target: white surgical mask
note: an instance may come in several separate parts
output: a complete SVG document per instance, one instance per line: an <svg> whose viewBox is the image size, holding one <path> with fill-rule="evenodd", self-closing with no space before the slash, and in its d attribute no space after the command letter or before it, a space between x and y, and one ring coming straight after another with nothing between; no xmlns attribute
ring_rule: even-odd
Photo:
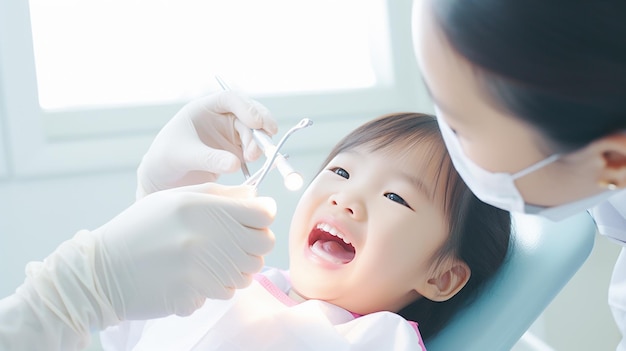
<svg viewBox="0 0 626 351"><path fill-rule="evenodd" d="M472 160L465 155L458 139L444 119L438 118L438 123L445 143L453 163L460 176L475 195L484 202L493 206L512 212L534 214L542 216L555 221L561 220L590 208L605 200L615 193L611 191L606 191L596 195L572 202L552 207L543 207L526 204L514 181L557 160L561 155L554 154L514 174L504 173L492 173L475 164ZM436 109L437 115L440 112Z"/></svg>

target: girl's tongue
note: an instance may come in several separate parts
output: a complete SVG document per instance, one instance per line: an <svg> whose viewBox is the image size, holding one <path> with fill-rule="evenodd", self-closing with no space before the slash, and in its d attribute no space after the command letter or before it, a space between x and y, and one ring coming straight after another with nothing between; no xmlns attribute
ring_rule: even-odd
<svg viewBox="0 0 626 351"><path fill-rule="evenodd" d="M346 264L352 261L355 256L355 248L350 244L346 243L340 238L318 229L314 229L310 235L310 248L313 253L324 260L337 264Z"/></svg>

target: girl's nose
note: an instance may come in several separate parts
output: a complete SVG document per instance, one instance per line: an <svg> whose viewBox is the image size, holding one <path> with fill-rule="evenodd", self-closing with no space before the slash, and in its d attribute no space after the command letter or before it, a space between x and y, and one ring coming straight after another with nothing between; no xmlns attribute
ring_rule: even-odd
<svg viewBox="0 0 626 351"><path fill-rule="evenodd" d="M363 202L357 195L353 194L349 194L345 192L342 192L333 194L329 197L329 202L331 206L336 207L336 209L342 211L347 215L354 219L359 220L364 219L366 214L365 207Z"/></svg>

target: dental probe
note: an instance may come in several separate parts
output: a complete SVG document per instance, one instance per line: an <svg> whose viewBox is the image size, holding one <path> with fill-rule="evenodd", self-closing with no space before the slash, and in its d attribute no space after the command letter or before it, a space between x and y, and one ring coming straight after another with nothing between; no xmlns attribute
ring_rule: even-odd
<svg viewBox="0 0 626 351"><path fill-rule="evenodd" d="M243 184L257 186L273 166L275 164L279 170L284 179L284 183L286 188L293 191L300 189L303 184L302 176L293 169L286 160L287 159L278 152L289 136L298 130L312 125L312 121L307 118L303 118L297 125L293 127L284 135L276 146L270 144L266 146L264 151L266 156L266 161L262 168L247 180Z"/></svg>
<svg viewBox="0 0 626 351"><path fill-rule="evenodd" d="M278 152L288 137L294 132L300 129L310 126L314 123L307 118L303 118L297 125L293 127L284 135L276 146L273 145L271 140L268 135L256 129L251 129L253 137L263 151L266 157L266 161L261 169L251 176L250 176L245 162L242 163L242 171L247 180L243 184L255 186L255 189L265 176L274 165L277 167L283 178L285 187L289 190L294 191L300 189L303 184L303 179L301 175L293 169L286 159L287 158ZM216 74L215 78L224 91L230 91L229 86Z"/></svg>

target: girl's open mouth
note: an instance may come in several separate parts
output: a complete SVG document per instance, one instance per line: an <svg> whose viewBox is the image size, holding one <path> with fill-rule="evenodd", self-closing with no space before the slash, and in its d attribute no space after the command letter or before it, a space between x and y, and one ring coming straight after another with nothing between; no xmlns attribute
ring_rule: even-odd
<svg viewBox="0 0 626 351"><path fill-rule="evenodd" d="M335 228L328 224L320 223L309 233L309 248L315 255L322 259L335 264L346 264L352 261L355 256L355 247L346 239L344 235Z"/></svg>

